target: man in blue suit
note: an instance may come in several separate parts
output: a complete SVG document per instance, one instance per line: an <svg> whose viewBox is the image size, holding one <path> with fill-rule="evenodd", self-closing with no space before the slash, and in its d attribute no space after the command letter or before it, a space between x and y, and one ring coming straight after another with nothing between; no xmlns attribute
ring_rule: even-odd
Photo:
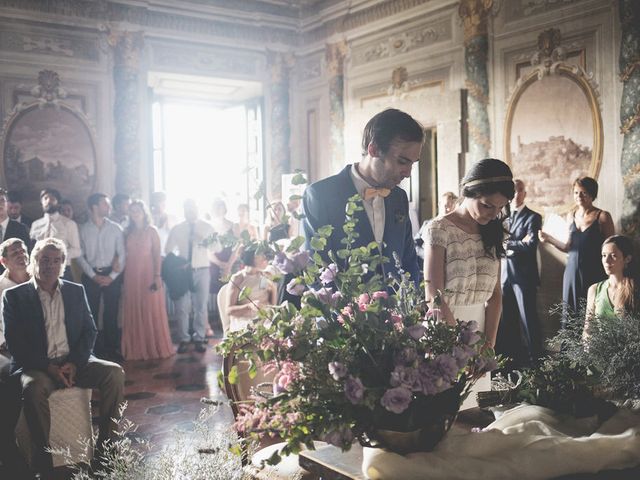
<svg viewBox="0 0 640 480"><path fill-rule="evenodd" d="M419 160L424 134L422 126L409 115L396 109L388 109L374 116L366 125L362 140L362 161L347 166L339 173L310 185L305 191L303 201L305 217L303 225L307 249L311 250L310 241L317 230L324 225L330 225L334 227L325 250L335 252L346 247L341 241L346 236L343 227L345 220L345 207L349 198L358 193L362 198L364 210L356 212L358 237L353 246L365 246L374 241L382 245L382 254L390 260L382 265L380 273L384 275L397 273L393 253L399 257L402 269L411 274L412 279L419 280L419 269L409 216L407 194L398 186L403 179L410 177L413 164Z"/></svg>
<svg viewBox="0 0 640 480"><path fill-rule="evenodd" d="M6 290L3 296L3 313L7 346L11 356L11 374L19 376L22 388L24 414L36 449L34 453L34 465L43 478L51 478L53 470L52 457L45 450L49 445L50 414L48 398L55 389L75 386L98 389L100 393L100 420L97 448L100 456L104 442L114 438L117 426L114 420L118 418L124 390L124 372L119 365L92 357L92 351L97 332L82 285L60 279L65 267L66 245L56 238L47 238L37 242L31 255L30 270L32 280Z"/></svg>
<svg viewBox="0 0 640 480"><path fill-rule="evenodd" d="M515 179L515 194L512 204L512 211L509 223L509 238L506 243L506 257L503 264L502 273L503 311L496 342L496 351L514 359L513 367L528 366L542 356L542 345L541 330L536 307L537 288L540 283L537 262L538 232L541 228L541 215L531 210L525 205L526 189L522 180Z"/></svg>

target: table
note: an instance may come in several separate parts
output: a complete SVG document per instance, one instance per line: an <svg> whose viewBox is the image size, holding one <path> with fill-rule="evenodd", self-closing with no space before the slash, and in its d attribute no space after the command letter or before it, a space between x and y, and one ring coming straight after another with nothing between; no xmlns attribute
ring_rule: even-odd
<svg viewBox="0 0 640 480"><path fill-rule="evenodd" d="M355 443L349 451L343 452L338 448L331 445L327 445L316 450L306 450L299 453L299 463L301 467L314 474L323 480L365 480L362 470L363 451L361 444ZM478 408L473 408L460 412L453 428L470 429L476 427L484 427L488 425L494 420L493 415Z"/></svg>
<svg viewBox="0 0 640 480"><path fill-rule="evenodd" d="M299 465L322 480L365 480L362 470L363 448L356 442L348 452L343 452L338 448L331 445L327 445L316 450L306 450L299 453ZM640 465L624 470L608 470L593 474L584 474L566 475L554 480L635 480L640 479ZM492 415L477 408L461 411L453 428L469 429L475 427L485 427L494 420Z"/></svg>

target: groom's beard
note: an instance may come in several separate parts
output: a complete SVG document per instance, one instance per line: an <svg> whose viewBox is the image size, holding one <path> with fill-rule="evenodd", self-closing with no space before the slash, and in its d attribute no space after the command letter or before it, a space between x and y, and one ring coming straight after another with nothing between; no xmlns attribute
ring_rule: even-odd
<svg viewBox="0 0 640 480"><path fill-rule="evenodd" d="M48 205L48 206L44 208L44 213L51 214L52 214L56 213L60 211L60 207L57 205Z"/></svg>

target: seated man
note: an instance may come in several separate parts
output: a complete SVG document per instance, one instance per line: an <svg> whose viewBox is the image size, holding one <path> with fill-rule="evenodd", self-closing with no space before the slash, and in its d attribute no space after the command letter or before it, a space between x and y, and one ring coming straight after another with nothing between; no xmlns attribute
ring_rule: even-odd
<svg viewBox="0 0 640 480"><path fill-rule="evenodd" d="M10 375L10 359L6 348L2 321L0 316L0 459L2 465L0 469L0 478L22 479L30 477L27 465L16 445L15 429L22 405L19 378ZM4 290L11 287L29 280L26 270L28 262L27 248L24 242L17 238L11 238L0 244L0 263L6 268L0 277L0 297Z"/></svg>
<svg viewBox="0 0 640 480"><path fill-rule="evenodd" d="M96 328L87 303L84 288L80 285L60 279L66 264L66 245L56 238L47 238L37 242L31 255L29 270L33 278L29 281L5 291L3 299L3 314L7 347L12 356L11 371L13 375L19 375L22 387L24 414L36 449L34 453L34 465L44 479L51 477L53 470L52 456L44 450L49 446L50 414L48 398L55 389L74 386L100 389L100 420L97 447L99 456L105 441L114 438L124 389L124 372L119 365L92 357L92 350L96 336Z"/></svg>

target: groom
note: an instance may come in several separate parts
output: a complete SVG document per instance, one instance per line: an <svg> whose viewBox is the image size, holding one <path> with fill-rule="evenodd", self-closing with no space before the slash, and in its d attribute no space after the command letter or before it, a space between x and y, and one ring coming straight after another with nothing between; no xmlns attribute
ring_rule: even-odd
<svg viewBox="0 0 640 480"><path fill-rule="evenodd" d="M423 127L409 115L396 109L388 109L374 116L365 127L362 140L362 161L348 165L338 174L319 181L309 186L304 193L303 202L305 216L303 225L307 249L311 250L310 242L317 229L325 225L332 225L334 229L327 242L326 251L336 252L346 247L341 241L344 237L345 207L349 198L357 193L362 197L364 210L354 213L358 220L356 231L359 235L355 241L354 247L365 246L374 241L382 245L382 254L389 260L381 265L379 273L385 275L398 272L392 254L397 253L402 269L410 273L415 282L419 280L419 270L409 215L407 194L398 186L403 179L410 177L413 164L419 160L424 136Z"/></svg>

